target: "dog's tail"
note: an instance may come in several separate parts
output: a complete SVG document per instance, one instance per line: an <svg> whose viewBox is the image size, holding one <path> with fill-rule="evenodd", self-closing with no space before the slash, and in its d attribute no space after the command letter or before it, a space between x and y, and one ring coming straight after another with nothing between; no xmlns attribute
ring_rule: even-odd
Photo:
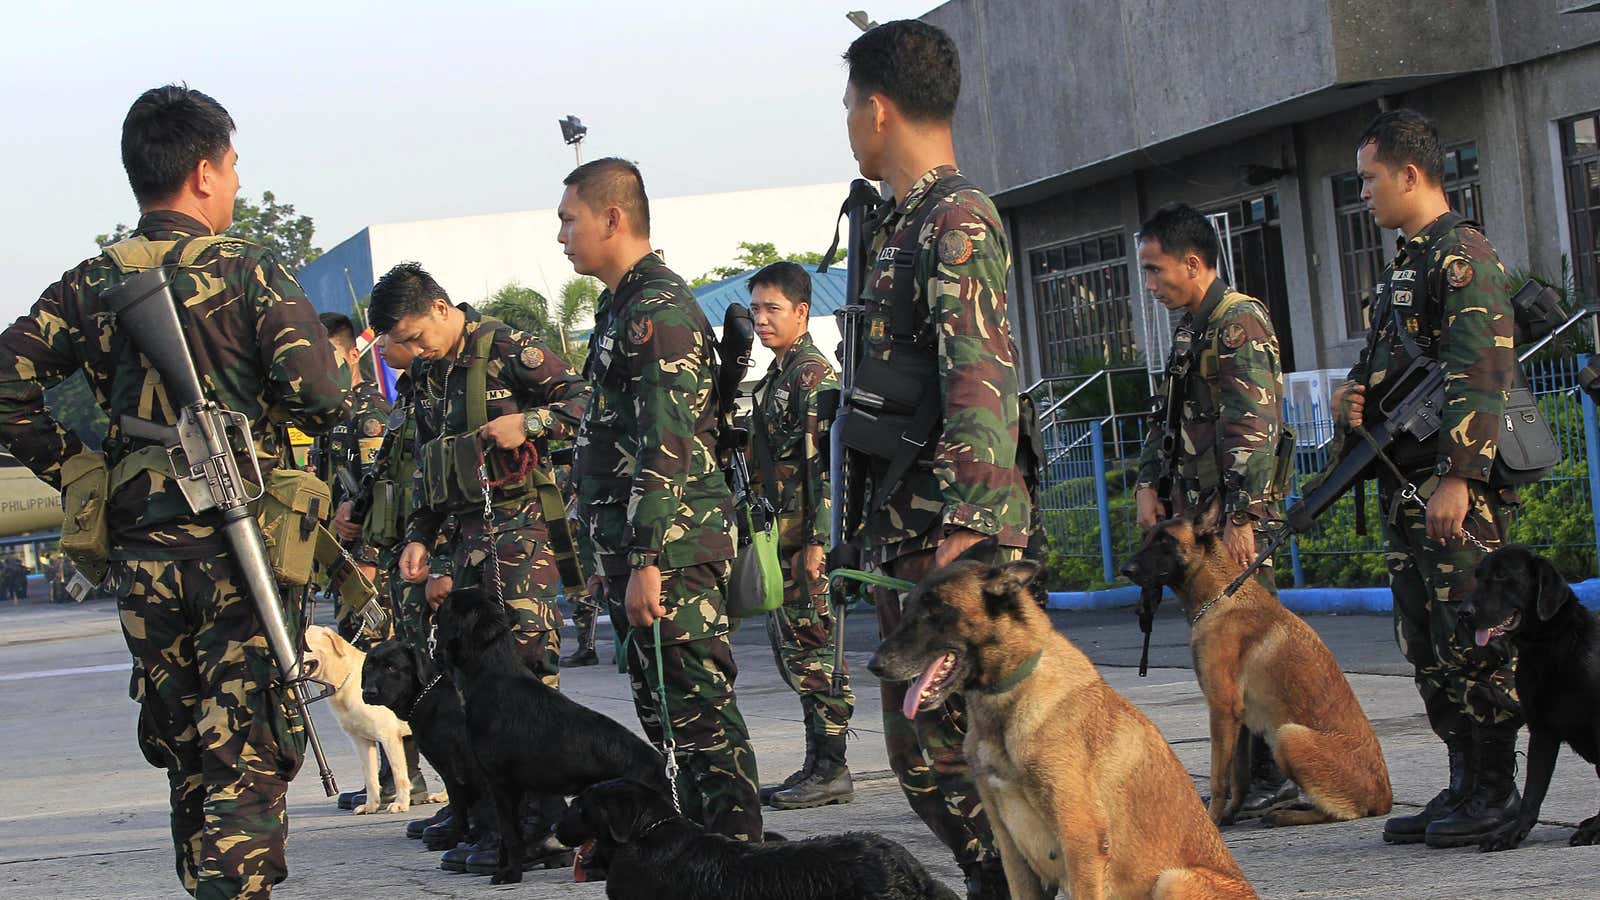
<svg viewBox="0 0 1600 900"><path fill-rule="evenodd" d="M1300 786L1312 804L1339 820L1387 814L1392 808L1392 790L1382 750L1374 734L1352 735L1334 732L1316 732L1302 725L1291 723L1279 727L1276 738L1275 757L1282 770Z"/></svg>
<svg viewBox="0 0 1600 900"><path fill-rule="evenodd" d="M1152 900L1255 900L1257 895L1242 875L1224 873L1211 868L1196 867L1165 869L1158 876L1152 892Z"/></svg>

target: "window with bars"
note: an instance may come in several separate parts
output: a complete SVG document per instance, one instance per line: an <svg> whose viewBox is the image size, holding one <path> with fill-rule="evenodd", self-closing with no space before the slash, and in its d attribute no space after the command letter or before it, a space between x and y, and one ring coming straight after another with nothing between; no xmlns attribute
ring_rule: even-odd
<svg viewBox="0 0 1600 900"><path fill-rule="evenodd" d="M1600 294L1600 113L1590 113L1560 123L1562 158L1567 198L1571 247L1570 252L1577 290L1581 296L1592 299Z"/></svg>
<svg viewBox="0 0 1600 900"><path fill-rule="evenodd" d="M1341 267L1342 289L1348 334L1353 337L1365 334L1368 329L1373 288L1385 265L1391 249L1385 245L1387 238L1374 221L1361 199L1361 181L1354 172L1333 177L1333 188ZM1475 143L1464 143L1445 151L1443 188L1452 209L1471 220L1484 224L1484 211L1480 180L1480 161Z"/></svg>
<svg viewBox="0 0 1600 900"><path fill-rule="evenodd" d="M1125 236L1120 233L1110 233L1029 252L1036 324L1040 346L1042 375L1049 377L1096 371L1107 366L1125 365L1137 360L1138 350L1134 337L1134 326Z"/></svg>

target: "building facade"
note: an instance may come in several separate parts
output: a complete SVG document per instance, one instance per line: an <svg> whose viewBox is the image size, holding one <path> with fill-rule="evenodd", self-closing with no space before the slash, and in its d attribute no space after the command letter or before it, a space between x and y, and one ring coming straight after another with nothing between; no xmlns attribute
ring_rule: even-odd
<svg viewBox="0 0 1600 900"><path fill-rule="evenodd" d="M1142 293L1135 258L1137 224L1161 204L1182 200L1214 215L1227 232L1233 282L1266 302L1282 341L1285 371L1335 370L1350 367L1359 352L1373 282L1394 250L1395 234L1381 234L1363 208L1354 176L1356 139L1379 110L1407 105L1436 119L1447 147L1446 189L1458 211L1481 222L1507 266L1557 280L1569 265L1576 290L1591 303L1600 289L1600 17L1566 0L1286 0L1222 3L1193 0L951 0L923 17L951 32L963 56L963 83L955 139L964 172L991 192L1005 220L1014 252L1013 314L1024 357L1025 384L1120 366L1160 365L1171 330L1164 312Z"/></svg>

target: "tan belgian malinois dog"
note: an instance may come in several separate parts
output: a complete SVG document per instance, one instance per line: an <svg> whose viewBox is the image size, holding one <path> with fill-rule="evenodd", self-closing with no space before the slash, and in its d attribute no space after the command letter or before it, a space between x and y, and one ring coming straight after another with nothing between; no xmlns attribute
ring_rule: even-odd
<svg viewBox="0 0 1600 900"><path fill-rule="evenodd" d="M1282 771L1300 787L1310 805L1270 811L1262 821L1271 826L1301 825L1387 814L1392 806L1392 792L1384 757L1375 733L1335 659L1316 632L1255 580L1247 579L1232 596L1221 596L1242 569L1227 556L1219 536L1220 510L1215 506L1193 518L1179 517L1157 524L1124 570L1138 585L1170 585L1182 599L1191 625L1191 645L1196 674L1209 708L1211 753L1211 819L1219 824L1230 824L1243 802L1250 774L1249 732L1263 736Z"/></svg>
<svg viewBox="0 0 1600 900"><path fill-rule="evenodd" d="M994 567L972 560L960 560L926 578L907 596L900 624L885 640L868 667L883 679L910 681L903 714L936 707L960 691L970 715L964 750L994 833L1013 900L1037 900L1064 888L1074 900L1145 898L1165 900L1254 898L1255 894L1199 800L1194 785L1154 724L1105 682L1085 656L1059 633L1026 590L1039 565L1024 561Z"/></svg>

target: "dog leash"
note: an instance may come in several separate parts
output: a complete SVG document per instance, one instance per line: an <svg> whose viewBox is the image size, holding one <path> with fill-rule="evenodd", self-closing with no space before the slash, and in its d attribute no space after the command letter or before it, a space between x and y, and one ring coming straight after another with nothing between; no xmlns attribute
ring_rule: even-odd
<svg viewBox="0 0 1600 900"><path fill-rule="evenodd" d="M417 707L422 701L434 688L443 678L444 674L441 672L432 679L417 696L413 701L404 717L409 722L412 715Z"/></svg>
<svg viewBox="0 0 1600 900"><path fill-rule="evenodd" d="M663 740L662 752L665 758L665 772L668 782L670 798L675 812L681 816L682 810L677 788L678 765L676 759L676 748L665 686L665 677L661 646L660 627L661 621L658 617L652 624L652 635L654 647L656 682L659 708L658 714Z"/></svg>

